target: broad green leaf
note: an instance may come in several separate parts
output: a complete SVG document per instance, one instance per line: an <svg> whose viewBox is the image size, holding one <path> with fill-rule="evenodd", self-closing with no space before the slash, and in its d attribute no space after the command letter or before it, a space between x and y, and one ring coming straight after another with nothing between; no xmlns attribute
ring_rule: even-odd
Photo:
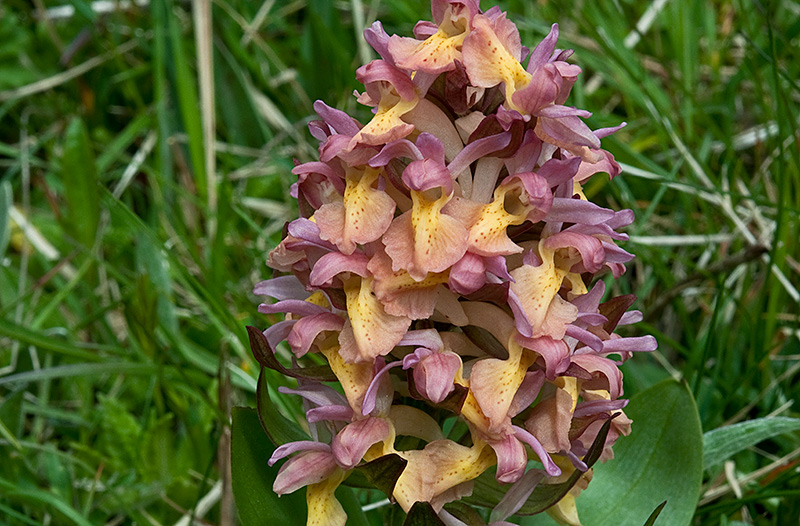
<svg viewBox="0 0 800 526"><path fill-rule="evenodd" d="M269 392L269 388L266 376L266 370L262 367L259 375L256 392L258 417L264 430L267 434L272 442L276 447L292 441L310 440L310 438L298 425L281 414L270 398Z"/></svg>
<svg viewBox="0 0 800 526"><path fill-rule="evenodd" d="M347 526L371 526L367 518L356 495L352 489L341 485L334 494L341 504L347 516Z"/></svg>
<svg viewBox="0 0 800 526"><path fill-rule="evenodd" d="M593 479L588 488L577 498L578 512L584 524L595 526L641 526L662 501L668 501L660 516L663 524L673 526L689 525L694 513L702 478L702 438L700 422L695 403L686 384L670 378L642 392L632 399L625 412L633 421L631 436L620 438L614 448L615 460L596 465Z"/></svg>
<svg viewBox="0 0 800 526"><path fill-rule="evenodd" d="M739 452L760 442L781 434L800 430L800 418L778 417L755 419L708 431L703 436L703 468L708 469L719 464Z"/></svg>
<svg viewBox="0 0 800 526"><path fill-rule="evenodd" d="M235 407L232 411L232 433L231 446L232 480L234 496L242 526L268 526L272 525L291 526L304 526L306 522L307 509L303 490L279 497L272 490L279 466L268 467L267 462L275 449L263 430L256 411L249 408Z"/></svg>
<svg viewBox="0 0 800 526"><path fill-rule="evenodd" d="M100 215L100 208L95 159L91 146L88 131L82 120L75 117L66 128L61 164L61 168L67 207L67 227L70 234L80 243L89 249L93 246L97 232Z"/></svg>

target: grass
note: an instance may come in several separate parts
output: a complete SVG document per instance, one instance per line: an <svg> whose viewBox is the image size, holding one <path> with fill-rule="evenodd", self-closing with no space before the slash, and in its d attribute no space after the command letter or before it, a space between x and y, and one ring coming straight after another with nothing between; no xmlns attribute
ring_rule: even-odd
<svg viewBox="0 0 800 526"><path fill-rule="evenodd" d="M350 93L359 88L353 71L370 55L358 36L362 27L379 18L390 33L408 34L415 20L429 17L427 1L216 0L210 10L192 13L194 3L165 0L99 14L88 1L76 0L59 6L10 0L0 6L0 457L0 517L5 524L173 524L196 517L214 524L231 524L230 492L225 473L229 407L254 404L256 371L243 326L269 324L257 311L251 285L270 275L262 261L296 211L288 196L293 160L311 161L316 152L305 129L316 98L364 118ZM535 46L555 20L561 24L561 46L577 49L573 60L585 70L570 102L595 112L589 123L595 128L629 122L627 127L603 143L627 169L613 182L595 179L586 194L602 205L635 210L637 216L627 248L638 255L616 290L636 293L647 322L636 329L657 335L661 350L625 365L626 394L632 395L669 374L686 378L698 402L704 430L770 415L799 416L800 375L800 155L797 136L800 93L800 8L787 0L759 1L500 2L520 28L523 42ZM735 456L728 470L708 471L694 524L793 524L800 520L800 434L786 432ZM197 21L206 36L198 49L193 30Z"/></svg>

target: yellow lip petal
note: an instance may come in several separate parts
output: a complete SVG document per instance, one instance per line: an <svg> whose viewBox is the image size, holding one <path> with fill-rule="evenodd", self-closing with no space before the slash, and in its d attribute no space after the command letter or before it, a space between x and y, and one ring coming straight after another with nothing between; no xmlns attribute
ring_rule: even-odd
<svg viewBox="0 0 800 526"><path fill-rule="evenodd" d="M507 212L504 205L505 197L505 189L498 189L492 202L482 207L476 220L469 230L469 251L485 256L508 255L521 252L522 248L511 241L506 232L508 226L522 224L525 220L525 215L514 215Z"/></svg>
<svg viewBox="0 0 800 526"><path fill-rule="evenodd" d="M347 299L348 322L340 335L341 353L346 362L367 362L372 363L376 357L388 354L396 344L400 341L411 323L410 319L404 316L394 316L386 313L381 303L372 291L372 278L362 278L355 276L344 282L344 289Z"/></svg>
<svg viewBox="0 0 800 526"><path fill-rule="evenodd" d="M508 412L514 397L525 376L527 369L535 360L535 354L524 349L512 340L508 346L509 356L506 360L491 358L480 360L473 366L470 376L470 391L478 403L482 412L489 421L489 428L484 430L490 434L499 432L508 419ZM480 427L482 422L472 422Z"/></svg>
<svg viewBox="0 0 800 526"><path fill-rule="evenodd" d="M574 292L584 293L586 289L579 275L575 275L555 264L555 251L542 248L540 243L539 253L543 263L539 266L523 265L509 273L516 281L509 286L519 299L532 328L532 337L549 336L555 339L563 339L567 325L577 318L577 308L558 295L564 281L567 276ZM580 290L574 290L580 285Z"/></svg>
<svg viewBox="0 0 800 526"><path fill-rule="evenodd" d="M339 381L350 406L355 412L360 414L362 401L373 377L373 367L372 363L346 363L340 353L338 344L321 349L321 351L326 357L333 372Z"/></svg>
<svg viewBox="0 0 800 526"><path fill-rule="evenodd" d="M547 509L547 513L559 524L571 526L582 526L578 514L574 496L567 494L553 506Z"/></svg>
<svg viewBox="0 0 800 526"><path fill-rule="evenodd" d="M352 150L358 143L373 144L380 144L404 137L413 131L414 126L403 121L401 117L415 108L419 102L419 98L415 96L412 100L404 100L392 90L386 90L382 95L376 112L372 119L353 137L348 146L348 150Z"/></svg>
<svg viewBox="0 0 800 526"><path fill-rule="evenodd" d="M314 484L308 486L306 496L308 511L307 522L307 526L345 526L347 518L347 516L342 506L333 494L345 477L345 473L342 469L337 469L337 473L324 481Z"/></svg>
<svg viewBox="0 0 800 526"><path fill-rule="evenodd" d="M407 512L415 502L424 501L429 502L439 495L459 484L474 479L495 463L496 459L493 451L485 442L477 440L472 447L463 446L449 440L437 440L426 445L424 449L398 452L399 455L408 460L408 464L397 481L393 495L403 509Z"/></svg>

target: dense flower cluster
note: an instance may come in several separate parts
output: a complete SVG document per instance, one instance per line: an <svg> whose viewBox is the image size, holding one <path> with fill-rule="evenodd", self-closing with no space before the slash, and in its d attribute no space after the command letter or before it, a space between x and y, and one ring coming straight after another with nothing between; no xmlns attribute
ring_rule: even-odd
<svg viewBox="0 0 800 526"><path fill-rule="evenodd" d="M278 300L258 307L261 313L284 313L287 317L262 333L273 351L284 340L298 359L312 352L324 357L342 390L320 381L300 378L297 389L281 389L303 397L312 440L279 446L269 463L294 454L281 468L273 490L282 495L306 486L310 524L345 525L346 515L332 493L356 466L394 453L406 461L391 497L407 512L415 502L429 502L446 524L460 524L442 505L471 493L473 480L493 466L498 484L515 484L492 516L501 520L517 511L536 485L562 482L577 470L584 473L576 487L548 511L561 522L578 525L573 496L589 482L591 471L582 460L605 421L614 416L601 458L608 459L617 436L629 433L618 365L636 351L655 349L653 337L623 338L613 333L616 327L639 320L629 295L602 302L606 285L595 277L606 270L619 278L632 256L614 243L627 237L616 230L633 222L632 210L612 211L589 202L582 191L582 183L599 172L615 177L620 170L612 155L600 147L600 139L620 128L592 130L581 120L591 113L564 105L581 68L566 61L572 52L556 49L557 24L533 51L521 45L518 29L497 7L481 12L477 0L432 0L433 22L419 21L412 37L389 36L378 22L365 31L365 38L381 57L356 70L364 89L357 101L373 108L374 116L366 125L318 100L314 107L322 120L310 123L311 134L320 141L318 161L297 165L292 195L298 199L302 217L290 223L284 240L270 254L268 264L282 275L256 285L255 293ZM443 419L457 415L469 431L448 439L443 431ZM418 438L418 449L398 448L401 436Z"/></svg>

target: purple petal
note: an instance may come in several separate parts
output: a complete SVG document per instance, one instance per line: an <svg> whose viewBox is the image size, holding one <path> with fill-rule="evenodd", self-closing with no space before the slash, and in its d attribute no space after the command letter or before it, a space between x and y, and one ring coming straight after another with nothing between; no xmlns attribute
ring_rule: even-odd
<svg viewBox="0 0 800 526"><path fill-rule="evenodd" d="M325 308L303 300L297 300L290 299L277 302L273 304L259 304L258 311L265 314L282 313L287 313L296 314L300 316L306 316L330 311Z"/></svg>
<svg viewBox="0 0 800 526"><path fill-rule="evenodd" d="M505 160L505 163L509 174L533 171L541 154L542 142L533 130L526 130L523 141L515 154L511 157Z"/></svg>
<svg viewBox="0 0 800 526"><path fill-rule="evenodd" d="M509 274L506 263L505 257L501 256L483 257L486 270L490 273L505 281L514 282L513 277Z"/></svg>
<svg viewBox="0 0 800 526"><path fill-rule="evenodd" d="M594 237L574 232L561 232L542 241L542 245L548 249L554 250L560 248L572 247L577 249L580 253L584 267L588 271L594 273L601 269L607 255L607 251L601 241Z"/></svg>
<svg viewBox="0 0 800 526"><path fill-rule="evenodd" d="M268 465L270 466L274 465L277 461L297 451L311 451L326 452L330 453L331 449L330 445L321 442L313 441L295 441L282 445L275 449L272 455L268 461Z"/></svg>
<svg viewBox="0 0 800 526"><path fill-rule="evenodd" d="M556 340L547 336L535 338L525 337L518 335L516 338L517 342L525 348L538 353L545 360L545 372L548 379L552 380L557 376L565 372L569 364L569 349L563 340Z"/></svg>
<svg viewBox="0 0 800 526"><path fill-rule="evenodd" d="M559 35L559 28L557 23L553 23L547 36L532 50L527 69L528 73L532 73L538 68L547 63L554 52Z"/></svg>
<svg viewBox="0 0 800 526"><path fill-rule="evenodd" d="M636 337L618 338L607 340L603 343L603 347L602 352L606 354L612 353L633 352L647 352L656 350L658 345L656 340L651 334L646 336Z"/></svg>
<svg viewBox="0 0 800 526"><path fill-rule="evenodd" d="M352 409L346 405L331 405L327 406L317 407L309 409L306 413L306 418L309 423L313 423L321 421L343 421L348 422L352 421L354 413Z"/></svg>
<svg viewBox="0 0 800 526"><path fill-rule="evenodd" d="M350 424L340 431L332 441L331 448L336 463L344 469L350 469L359 463L369 448L374 444L383 440L389 436L390 428L386 421L380 418L370 417Z"/></svg>
<svg viewBox="0 0 800 526"><path fill-rule="evenodd" d="M418 147L424 158L433 160L441 164L445 164L445 155L444 146L440 139L431 133L423 132L416 138L416 146Z"/></svg>
<svg viewBox="0 0 800 526"><path fill-rule="evenodd" d="M319 334L325 331L341 331L344 325L344 319L339 315L329 312L321 313L301 318L293 327L287 338L289 344L295 355L299 358L303 356L307 353Z"/></svg>
<svg viewBox="0 0 800 526"><path fill-rule="evenodd" d="M496 524L496 521L505 519L516 513L523 506L539 483L545 477L545 472L537 469L533 469L527 471L506 493L499 503L495 507L492 511L490 518L492 524Z"/></svg>
<svg viewBox="0 0 800 526"><path fill-rule="evenodd" d="M409 158L415 160L420 160L424 158L418 147L413 143L406 139L401 139L391 142L385 145L380 152L369 160L370 167L379 167L388 165L391 160L398 158Z"/></svg>
<svg viewBox="0 0 800 526"><path fill-rule="evenodd" d="M592 116L591 112L573 107L563 106L555 104L541 108L536 112L538 116L547 118L558 119L575 116L584 118L588 118Z"/></svg>
<svg viewBox="0 0 800 526"><path fill-rule="evenodd" d="M575 339L597 352L602 352L604 347L603 342L599 337L585 329L576 326L572 324L568 324L566 331L566 335Z"/></svg>
<svg viewBox="0 0 800 526"><path fill-rule="evenodd" d="M610 135L621 129L627 125L626 121L614 127L603 128L594 130L594 134L600 139L601 139Z"/></svg>
<svg viewBox="0 0 800 526"><path fill-rule="evenodd" d="M438 352L425 347L419 347L412 353L408 354L404 356L402 361L403 369L406 370L418 364L422 358L426 357L434 353L434 352Z"/></svg>
<svg viewBox="0 0 800 526"><path fill-rule="evenodd" d="M346 255L339 252L331 252L321 257L316 263L309 276L309 281L312 286L318 287L322 287L330 284L331 280L337 275L344 272L351 272L365 278L369 275L367 268L369 259L366 255L356 252L350 255Z"/></svg>
<svg viewBox="0 0 800 526"><path fill-rule="evenodd" d="M294 299L304 299L308 297L309 293L295 275L288 275L278 277L263 281L254 286L253 293L257 295L269 296L277 300Z"/></svg>
<svg viewBox="0 0 800 526"><path fill-rule="evenodd" d="M586 472L589 468L587 464L584 462L576 455L571 451L566 451L566 455L576 469L582 472Z"/></svg>
<svg viewBox="0 0 800 526"><path fill-rule="evenodd" d="M425 398L435 403L441 403L454 388L454 377L462 365L460 357L453 352L440 352L431 354L421 359L414 369L413 375L416 389Z"/></svg>
<svg viewBox="0 0 800 526"><path fill-rule="evenodd" d="M284 320L272 325L263 332L264 337L266 338L269 346L274 350L282 341L286 340L292 328L297 322L297 320Z"/></svg>
<svg viewBox="0 0 800 526"><path fill-rule="evenodd" d="M394 361L383 366L374 376L364 396L362 403L361 411L363 415L369 415L375 409L378 391L385 376L391 368L403 365L403 361Z"/></svg>
<svg viewBox="0 0 800 526"><path fill-rule="evenodd" d="M546 473L551 476L557 476L561 474L560 468L554 463L549 455L535 437L526 430L516 425L512 425L512 428L515 432L517 438L530 446L537 455L544 466Z"/></svg>
<svg viewBox="0 0 800 526"><path fill-rule="evenodd" d="M356 75L358 81L364 84L370 96L377 102L381 97L376 85L374 90L372 85L382 82L389 82L395 89L402 99L411 101L417 96L414 84L408 74L399 69L386 60L378 59L358 68Z"/></svg>
<svg viewBox="0 0 800 526"><path fill-rule="evenodd" d="M573 178L576 174L581 163L580 157L574 157L566 159L551 159L546 162L542 166L537 172L538 175L546 179L548 184L553 187L557 186Z"/></svg>
<svg viewBox="0 0 800 526"><path fill-rule="evenodd" d="M599 305L605 292L606 288L605 282L601 280L596 282L596 283L588 293L579 296L572 300L572 303L578 308L580 313L591 313L593 314L598 312ZM591 326L597 323L590 323Z"/></svg>
<svg viewBox="0 0 800 526"><path fill-rule="evenodd" d="M335 131L340 134L352 137L360 131L360 124L345 112L331 107L320 100L316 100L313 106L318 115Z"/></svg>
<svg viewBox="0 0 800 526"><path fill-rule="evenodd" d="M291 493L302 487L323 481L332 475L338 468L330 451L310 451L290 459L282 466L273 484L273 491L279 495Z"/></svg>
<svg viewBox="0 0 800 526"><path fill-rule="evenodd" d="M598 400L581 402L577 405L572 418L582 418L595 415L601 413L609 413L623 409L628 404L628 400L624 399L619 399L615 400Z"/></svg>
<svg viewBox="0 0 800 526"><path fill-rule="evenodd" d="M538 396L545 379L544 371L538 370L527 372L523 381L514 396L508 412L509 416L513 418L531 405L535 401Z"/></svg>
<svg viewBox="0 0 800 526"><path fill-rule="evenodd" d="M617 326L634 324L643 321L643 315L641 311L635 310L624 313L617 324Z"/></svg>
<svg viewBox="0 0 800 526"><path fill-rule="evenodd" d="M480 289L486 282L484 258L475 254L467 252L462 258L451 267L448 283L450 290L463 295L468 295Z"/></svg>
<svg viewBox="0 0 800 526"><path fill-rule="evenodd" d="M438 24L430 21L424 20L419 20L415 25L412 31L415 37L419 40L424 40L428 38L436 33L438 29Z"/></svg>
<svg viewBox="0 0 800 526"><path fill-rule="evenodd" d="M416 330L409 330L403 337L397 345L400 346L416 346L423 347L435 351L442 349L443 343L441 337L436 329L420 329Z"/></svg>
<svg viewBox="0 0 800 526"><path fill-rule="evenodd" d="M617 229L632 224L635 218L634 212L629 209L625 209L616 212L613 218L606 223L613 229Z"/></svg>
<svg viewBox="0 0 800 526"><path fill-rule="evenodd" d="M606 241L602 241L602 246L605 251L605 261L612 263L625 263L633 259L635 256L614 244Z"/></svg>
<svg viewBox="0 0 800 526"><path fill-rule="evenodd" d="M600 142L584 122L577 116L569 116L558 118L551 118L543 116L539 118L537 126L540 125L546 135L556 141L556 145L565 145L563 147L570 145L580 147L585 146L592 149L600 149Z"/></svg>
<svg viewBox="0 0 800 526"><path fill-rule="evenodd" d="M593 225L609 221L615 216L613 211L599 206L591 202L580 199L555 197L553 204L547 216L548 221L579 223Z"/></svg>
<svg viewBox="0 0 800 526"><path fill-rule="evenodd" d="M332 250L336 249L335 245L321 239L319 227L313 222L304 218L298 218L290 223L288 226L288 234L294 237L308 242L313 245Z"/></svg>
<svg viewBox="0 0 800 526"><path fill-rule="evenodd" d="M347 405L347 401L345 397L330 387L320 384L312 384L295 389L283 386L278 387L279 392L285 394L293 394L301 396L304 399L318 406L341 405Z"/></svg>
<svg viewBox="0 0 800 526"><path fill-rule="evenodd" d="M366 28L363 32L364 40L385 60L394 65L394 61L388 51L389 36L384 29L380 21L375 21L370 28Z"/></svg>
<svg viewBox="0 0 800 526"><path fill-rule="evenodd" d="M453 179L450 172L443 164L431 159L425 159L411 162L405 169L402 175L402 179L405 185L410 189L419 192L441 187L446 194L451 194L453 186Z"/></svg>
<svg viewBox="0 0 800 526"><path fill-rule="evenodd" d="M475 140L465 146L461 151L450 163L447 167L451 173L459 174L473 162L478 159L487 155L504 149L510 144L512 137L512 132L505 132Z"/></svg>
<svg viewBox="0 0 800 526"><path fill-rule="evenodd" d="M604 357L593 354L576 354L571 357L572 364L592 374L592 380L586 380L584 383L584 388L589 389L602 388L606 388L609 392L611 399L618 399L623 392L622 375L616 363Z"/></svg>
<svg viewBox="0 0 800 526"><path fill-rule="evenodd" d="M533 328L522 304L519 298L513 290L509 289L508 292L508 304L512 311L516 328L522 337L529 338L533 336Z"/></svg>
<svg viewBox="0 0 800 526"><path fill-rule="evenodd" d="M517 439L515 435L508 435L502 440L488 442L495 452L497 459L496 480L503 484L513 483L519 480L524 474L527 463L527 455L523 444Z"/></svg>

